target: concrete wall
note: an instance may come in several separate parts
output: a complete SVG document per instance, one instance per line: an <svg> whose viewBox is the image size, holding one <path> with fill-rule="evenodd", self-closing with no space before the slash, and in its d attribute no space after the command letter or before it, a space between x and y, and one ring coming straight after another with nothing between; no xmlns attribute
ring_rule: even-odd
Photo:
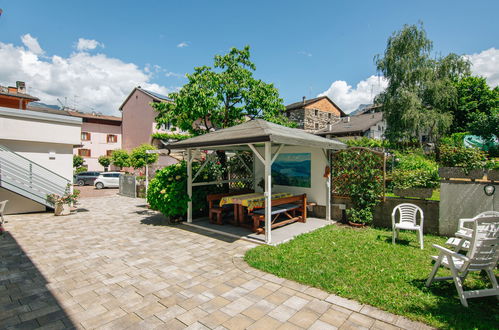
<svg viewBox="0 0 499 330"><path fill-rule="evenodd" d="M28 213L35 212L43 212L47 209L44 205L40 204L29 199L12 192L1 187L0 188L0 201L8 200L4 213L5 215L14 214Z"/></svg>
<svg viewBox="0 0 499 330"><path fill-rule="evenodd" d="M122 145L121 125L113 125L83 122L81 128L81 132L86 132L90 133L90 141L81 141L82 147L74 149L74 154L78 156L78 149L91 149L91 157L83 157L85 161L85 165L87 166L89 171L102 171L105 169L98 162L98 157L107 155L107 150L112 150L121 149ZM107 143L107 134L112 134L117 136L117 143Z"/></svg>
<svg viewBox="0 0 499 330"><path fill-rule="evenodd" d="M441 235L452 235L456 232L458 225L459 218L471 218L482 212L492 210L499 211L499 185L495 182L495 194L491 196L486 196L484 192L484 187L487 183L470 182L449 181L441 183L441 189L440 193L441 197L440 206L440 221L439 230Z"/></svg>
<svg viewBox="0 0 499 330"><path fill-rule="evenodd" d="M311 188L275 185L274 185L271 192L289 192L295 194L301 194L306 193L308 201L317 203L319 205L326 205L327 190L326 187L326 178L323 177L325 169L327 165L322 149L292 146L282 148L281 153L311 153ZM255 158L254 162L255 166L255 182L258 184L264 175L264 166L258 158ZM259 148L260 154L264 154L263 148ZM261 187L257 187L256 191L262 191Z"/></svg>
<svg viewBox="0 0 499 330"><path fill-rule="evenodd" d="M423 232L438 235L439 233L439 201L418 200L416 199L392 198L388 197L385 202L382 202L375 208L373 225L375 226L387 228L392 228L391 219L391 213L396 206L403 203L411 203L419 206L422 210L424 215ZM332 204L346 204L348 208L352 207L351 199L347 198L334 197L332 200ZM337 207L332 207L332 219L339 221L342 221L342 211ZM319 209L317 210L319 217L324 211Z"/></svg>

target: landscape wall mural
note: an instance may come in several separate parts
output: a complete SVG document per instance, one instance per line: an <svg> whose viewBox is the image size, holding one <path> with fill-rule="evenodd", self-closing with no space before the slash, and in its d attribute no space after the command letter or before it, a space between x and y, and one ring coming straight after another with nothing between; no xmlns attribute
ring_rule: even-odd
<svg viewBox="0 0 499 330"><path fill-rule="evenodd" d="M279 155L272 165L272 175L273 183L279 185L303 187L311 188L311 153L285 153Z"/></svg>

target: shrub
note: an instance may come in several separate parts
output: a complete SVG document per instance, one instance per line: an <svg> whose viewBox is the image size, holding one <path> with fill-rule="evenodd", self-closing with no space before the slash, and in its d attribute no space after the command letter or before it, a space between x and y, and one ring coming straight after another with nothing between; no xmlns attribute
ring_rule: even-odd
<svg viewBox="0 0 499 330"><path fill-rule="evenodd" d="M414 150L409 153L396 153L397 163L395 168L392 173L392 181L393 187L402 189L413 188L436 188L439 183L438 166L436 162L426 157L421 152Z"/></svg>
<svg viewBox="0 0 499 330"><path fill-rule="evenodd" d="M423 169L407 170L397 169L392 172L392 182L394 188L406 189L411 188L436 188L439 183L439 178L438 173L429 172Z"/></svg>
<svg viewBox="0 0 499 330"><path fill-rule="evenodd" d="M99 164L105 168L108 168L111 163L111 158L107 156L100 156L98 159Z"/></svg>
<svg viewBox="0 0 499 330"><path fill-rule="evenodd" d="M114 165L120 168L126 167L130 166L130 156L129 154L126 150L118 149L112 152L111 160L113 165Z"/></svg>
<svg viewBox="0 0 499 330"><path fill-rule="evenodd" d="M352 148L340 152L335 155L332 165L332 174L334 192L340 195L349 195L353 204L353 210L348 210L349 217L349 221L359 223L364 223L368 224L372 222L372 213L374 207L379 201L383 191L383 184L382 155L363 149L358 149Z"/></svg>
<svg viewBox="0 0 499 330"><path fill-rule="evenodd" d="M187 213L187 204L189 200L187 193L187 165L185 161L169 166L157 171L155 177L150 181L147 194L147 200L151 208L160 212L168 217L175 218L183 216ZM192 201L194 213L201 214L207 210L206 194L220 192L221 188L214 185L193 187L193 196ZM209 163L199 175L205 181L209 181L216 180L215 172ZM193 162L193 174L199 169L200 163Z"/></svg>
<svg viewBox="0 0 499 330"><path fill-rule="evenodd" d="M449 136L445 137L442 138L440 142L441 142L441 145L444 145L456 147L464 147L464 137L471 133L465 132L458 132L460 133L455 133Z"/></svg>
<svg viewBox="0 0 499 330"><path fill-rule="evenodd" d="M85 172L89 169L85 166L81 166L77 168L76 168L74 172L76 174L83 173L81 172Z"/></svg>
<svg viewBox="0 0 499 330"><path fill-rule="evenodd" d="M479 169L485 167L486 161L486 157L484 152L478 149L473 148L455 147L444 145L440 149L440 160L442 166L457 167L463 167L467 171L474 169Z"/></svg>
<svg viewBox="0 0 499 330"><path fill-rule="evenodd" d="M155 150L155 147L148 144L143 144L133 149L130 155L130 165L135 169L143 168L147 164L151 164L155 163L158 159L158 154L150 154L145 151L150 150Z"/></svg>
<svg viewBox="0 0 499 330"><path fill-rule="evenodd" d="M78 168L84 165L84 160L82 156L77 155L73 155L73 166L74 168Z"/></svg>

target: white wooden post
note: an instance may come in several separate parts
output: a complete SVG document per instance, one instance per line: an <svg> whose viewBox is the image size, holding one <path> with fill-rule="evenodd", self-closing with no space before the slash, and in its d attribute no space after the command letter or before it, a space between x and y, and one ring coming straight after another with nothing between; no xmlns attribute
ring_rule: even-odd
<svg viewBox="0 0 499 330"><path fill-rule="evenodd" d="M188 223L192 223L192 151L191 149L187 149L187 170L188 174L187 183L187 192L189 199L188 204L187 217L187 221Z"/></svg>
<svg viewBox="0 0 499 330"><path fill-rule="evenodd" d="M271 244L271 199L272 191L271 185L272 187L271 168L272 153L271 146L271 142L265 142L265 239L267 244Z"/></svg>
<svg viewBox="0 0 499 330"><path fill-rule="evenodd" d="M146 178L145 179L145 189L146 197L147 199L147 194L149 182L148 173L149 172L148 169L148 165L146 162L145 174Z"/></svg>
<svg viewBox="0 0 499 330"><path fill-rule="evenodd" d="M326 221L331 221L331 186L332 174L331 169L332 169L330 157L330 152L326 151L327 159L327 165L330 168L329 175L326 179L326 194L327 192L326 199L326 204L327 202L326 209Z"/></svg>

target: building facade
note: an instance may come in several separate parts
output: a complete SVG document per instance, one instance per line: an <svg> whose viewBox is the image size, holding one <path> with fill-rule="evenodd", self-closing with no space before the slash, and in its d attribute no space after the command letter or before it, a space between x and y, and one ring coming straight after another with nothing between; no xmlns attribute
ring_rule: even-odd
<svg viewBox="0 0 499 330"><path fill-rule="evenodd" d="M25 83L21 81L16 81L16 87L8 86L0 86L0 107L19 109L26 110L28 103L35 101L39 101L39 99L26 93L26 88Z"/></svg>
<svg viewBox="0 0 499 330"><path fill-rule="evenodd" d="M333 101L326 96L316 97L318 98L309 99L303 98L301 102L297 102L286 106L286 114L289 119L297 124L299 128L309 131L317 131L325 128L329 125L339 121L340 117L345 117L346 115Z"/></svg>
<svg viewBox="0 0 499 330"><path fill-rule="evenodd" d="M81 134L81 143L73 149L74 154L83 157L85 164L89 171L103 171L104 167L97 162L100 156L111 156L114 149L122 149L122 121L120 117L99 115L74 111L67 111L71 116L80 118L82 119Z"/></svg>
<svg viewBox="0 0 499 330"><path fill-rule="evenodd" d="M383 118L383 112L370 112L359 115L343 117L340 121L330 125L323 129L315 132L315 134L329 138L336 138L340 137L345 138L355 138L366 137L379 140L384 139L384 135L386 128L386 122Z"/></svg>

